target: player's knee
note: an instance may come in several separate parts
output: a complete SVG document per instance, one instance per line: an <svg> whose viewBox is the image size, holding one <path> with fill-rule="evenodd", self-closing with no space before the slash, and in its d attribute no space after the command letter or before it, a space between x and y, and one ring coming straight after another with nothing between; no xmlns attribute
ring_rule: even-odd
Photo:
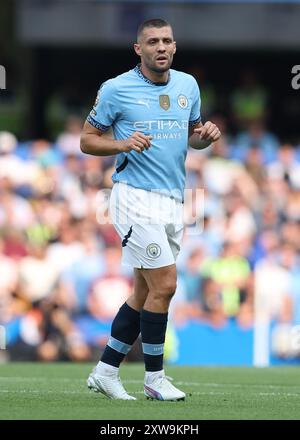
<svg viewBox="0 0 300 440"><path fill-rule="evenodd" d="M176 280L171 279L167 279L162 282L160 288L155 292L156 296L157 296L172 300L171 299L175 292L177 287L177 283Z"/></svg>
<svg viewBox="0 0 300 440"><path fill-rule="evenodd" d="M165 292L166 296L173 296L176 290L177 286L177 281L176 277L168 277L170 278L166 278L166 280L161 284L163 284L163 288Z"/></svg>

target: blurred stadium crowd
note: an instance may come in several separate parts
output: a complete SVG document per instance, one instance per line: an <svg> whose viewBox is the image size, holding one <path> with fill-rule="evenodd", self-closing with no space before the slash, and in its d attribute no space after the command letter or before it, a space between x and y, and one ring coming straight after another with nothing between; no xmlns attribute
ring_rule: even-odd
<svg viewBox="0 0 300 440"><path fill-rule="evenodd" d="M0 324L6 325L8 340L6 354L12 360L70 360L81 361L97 359L108 337L111 321L119 307L130 294L133 286L131 269L121 265L121 249L120 240L111 224L102 224L97 213L101 199L101 189L112 187L111 177L114 166L114 157L95 157L82 154L79 145L82 120L76 116L70 116L63 131L53 144L44 138L22 143L11 132L0 132ZM204 200L200 220L188 222L178 262L178 282L177 291L172 303L170 321L176 326L181 326L189 320L197 320L221 329L229 319L234 319L241 328L251 328L254 322L254 311L285 325L300 324L300 152L299 145L284 143L266 129L267 93L247 77L243 86L232 94L231 116L237 129L234 136L230 134L225 117L214 112L214 91L207 85L203 93L203 107L221 129L223 136L213 147L201 152L190 150L187 159L187 189L203 188ZM192 198L185 201L187 216L193 212ZM132 359L139 359L140 351L138 347L131 353Z"/></svg>

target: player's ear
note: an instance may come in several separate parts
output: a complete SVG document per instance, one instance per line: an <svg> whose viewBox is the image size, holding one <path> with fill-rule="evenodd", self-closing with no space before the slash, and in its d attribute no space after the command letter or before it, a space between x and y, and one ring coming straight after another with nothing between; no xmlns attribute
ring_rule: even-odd
<svg viewBox="0 0 300 440"><path fill-rule="evenodd" d="M140 44L136 43L134 43L134 47L135 53L139 56L141 55L141 51Z"/></svg>
<svg viewBox="0 0 300 440"><path fill-rule="evenodd" d="M173 56L176 52L177 48L176 43L176 41L174 41L174 43Z"/></svg>

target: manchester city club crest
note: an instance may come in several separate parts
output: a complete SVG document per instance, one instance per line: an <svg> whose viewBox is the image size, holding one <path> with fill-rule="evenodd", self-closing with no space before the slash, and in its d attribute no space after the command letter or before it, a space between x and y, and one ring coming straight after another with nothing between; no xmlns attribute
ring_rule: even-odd
<svg viewBox="0 0 300 440"><path fill-rule="evenodd" d="M160 107L164 109L164 110L168 110L170 107L170 99L168 95L160 95L159 98Z"/></svg>
<svg viewBox="0 0 300 440"><path fill-rule="evenodd" d="M187 108L188 104L188 99L183 95L179 95L178 97L178 101L177 101L179 106L182 108Z"/></svg>
<svg viewBox="0 0 300 440"><path fill-rule="evenodd" d="M146 251L147 255L151 258L157 258L159 257L161 253L161 249L159 245L155 243L151 243L151 244L147 246Z"/></svg>

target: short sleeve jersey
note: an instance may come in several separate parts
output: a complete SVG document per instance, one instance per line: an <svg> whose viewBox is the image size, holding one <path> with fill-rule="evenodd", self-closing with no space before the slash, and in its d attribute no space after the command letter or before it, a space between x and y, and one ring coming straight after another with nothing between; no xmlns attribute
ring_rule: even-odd
<svg viewBox="0 0 300 440"><path fill-rule="evenodd" d="M175 198L183 200L183 194L185 183L185 161L187 152L189 127L200 122L200 92L196 80L189 74L171 69L167 83L155 83L144 76L139 65L133 69L103 83L99 90L95 104L87 119L89 123L101 131L105 131L112 127L115 139L120 140L128 138L136 131L152 136L151 147L140 154L134 151L117 154L116 169L112 178L114 182L123 182L135 187L147 190L160 192Z"/></svg>

